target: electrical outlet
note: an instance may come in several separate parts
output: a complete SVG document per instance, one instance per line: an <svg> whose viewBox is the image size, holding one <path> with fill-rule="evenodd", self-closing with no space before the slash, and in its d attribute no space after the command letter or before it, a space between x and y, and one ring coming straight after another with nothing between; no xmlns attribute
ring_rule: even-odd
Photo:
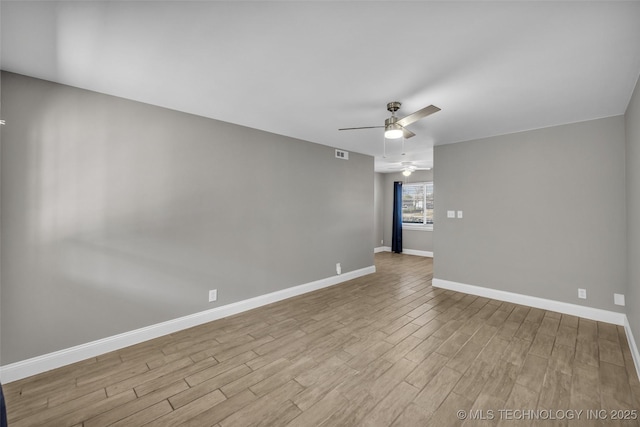
<svg viewBox="0 0 640 427"><path fill-rule="evenodd" d="M620 294L614 293L614 304L622 306L625 306L625 298L624 294Z"/></svg>
<svg viewBox="0 0 640 427"><path fill-rule="evenodd" d="M579 288L578 291L578 298L583 299L587 299L586 289L583 289Z"/></svg>
<svg viewBox="0 0 640 427"><path fill-rule="evenodd" d="M336 272L339 276L341 273L341 265L340 263L336 263Z"/></svg>
<svg viewBox="0 0 640 427"><path fill-rule="evenodd" d="M214 289L209 291L209 302L213 302L217 300L217 289Z"/></svg>

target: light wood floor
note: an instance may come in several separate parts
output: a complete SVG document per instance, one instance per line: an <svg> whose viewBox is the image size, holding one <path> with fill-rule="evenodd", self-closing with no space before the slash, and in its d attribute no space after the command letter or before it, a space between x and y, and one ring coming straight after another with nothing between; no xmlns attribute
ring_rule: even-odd
<svg viewBox="0 0 640 427"><path fill-rule="evenodd" d="M611 410L640 410L640 386L622 327L430 287L433 267L429 258L382 253L376 255L376 274L187 330L20 381L5 385L10 426L140 426L144 425L237 426L261 425L328 426L371 425L387 426L510 425L638 425L637 420L611 422ZM524 417L522 410L606 410L607 420L587 419L586 411L572 420L513 420ZM493 409L493 420L459 420L456 412L460 410L487 418Z"/></svg>

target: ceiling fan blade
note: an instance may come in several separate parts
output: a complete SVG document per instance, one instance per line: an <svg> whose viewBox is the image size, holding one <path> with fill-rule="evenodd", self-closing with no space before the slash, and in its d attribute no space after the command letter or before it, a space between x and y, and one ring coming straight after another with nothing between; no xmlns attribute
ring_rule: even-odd
<svg viewBox="0 0 640 427"><path fill-rule="evenodd" d="M368 129L379 128L383 128L386 126L370 126L368 127L360 127L344 128L338 129L339 131L346 130L351 130Z"/></svg>
<svg viewBox="0 0 640 427"><path fill-rule="evenodd" d="M438 112L441 109L433 105L430 105L407 116L403 118L398 120L396 123L404 127L431 114Z"/></svg>
<svg viewBox="0 0 640 427"><path fill-rule="evenodd" d="M403 134L404 138L407 139L412 137L415 136L415 133L414 133L403 127L402 126Z"/></svg>

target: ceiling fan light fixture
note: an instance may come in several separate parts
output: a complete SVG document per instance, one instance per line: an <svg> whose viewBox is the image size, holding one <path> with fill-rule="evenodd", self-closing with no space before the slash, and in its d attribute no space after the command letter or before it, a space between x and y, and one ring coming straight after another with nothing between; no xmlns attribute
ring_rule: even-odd
<svg viewBox="0 0 640 427"><path fill-rule="evenodd" d="M403 130L401 126L395 123L392 123L385 126L385 132L384 134L385 138L390 139L397 139L402 137L404 133L403 134Z"/></svg>
<svg viewBox="0 0 640 427"><path fill-rule="evenodd" d="M401 173L406 177L407 177L411 175L412 171L410 169L406 169Z"/></svg>

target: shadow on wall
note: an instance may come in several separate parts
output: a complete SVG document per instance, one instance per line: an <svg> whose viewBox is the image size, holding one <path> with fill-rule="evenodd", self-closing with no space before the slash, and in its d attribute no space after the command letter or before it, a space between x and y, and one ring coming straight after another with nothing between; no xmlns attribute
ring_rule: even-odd
<svg viewBox="0 0 640 427"><path fill-rule="evenodd" d="M2 364L11 363L275 291L335 275L335 262L341 262L344 272L370 266L374 257L369 247L373 217L366 213L372 204L373 158L355 153L348 163L335 159L333 150L324 146L13 74L2 72L2 96L12 125L2 130L2 342ZM209 289L218 289L219 300L214 305L207 302Z"/></svg>
<svg viewBox="0 0 640 427"><path fill-rule="evenodd" d="M82 295L85 288L91 288L86 301L78 301L83 306L95 309L111 307L105 314L127 311L127 315L135 317L136 312L179 315L182 310L176 310L177 306L192 311L202 309L206 287L221 282L214 272L206 271L203 265L201 270L179 263L180 258L179 254L185 254L192 251L180 246L174 241L160 241L152 236L134 241L135 237L126 241L119 241L113 238L95 239L69 239L59 242L54 268L56 284L56 289L68 288L69 294ZM171 252L175 252L179 256L171 256ZM113 305L106 302L113 301Z"/></svg>

